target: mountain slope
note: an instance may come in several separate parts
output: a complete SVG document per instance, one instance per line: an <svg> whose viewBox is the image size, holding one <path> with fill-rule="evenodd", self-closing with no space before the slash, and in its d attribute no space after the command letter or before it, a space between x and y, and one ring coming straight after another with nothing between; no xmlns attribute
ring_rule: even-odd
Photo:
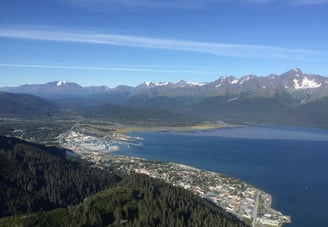
<svg viewBox="0 0 328 227"><path fill-rule="evenodd" d="M124 124L128 124L148 126L179 126L183 125L196 123L202 120L196 116L189 116L185 114L175 111L170 104L169 102L165 109L161 106L153 105L148 106L144 105L142 106L122 105L118 105L106 104L94 106L76 106L74 110L86 118L90 118L103 119L111 121L117 121Z"/></svg>
<svg viewBox="0 0 328 227"><path fill-rule="evenodd" d="M4 92L0 92L0 115L17 115L26 116L30 115L35 116L44 116L51 115L59 111L59 108L54 104L46 100L36 96L23 94L15 94Z"/></svg>

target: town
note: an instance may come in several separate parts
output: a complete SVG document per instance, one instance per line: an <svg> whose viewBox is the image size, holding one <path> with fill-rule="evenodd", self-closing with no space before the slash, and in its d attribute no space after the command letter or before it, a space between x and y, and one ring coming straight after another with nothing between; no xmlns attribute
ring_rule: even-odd
<svg viewBox="0 0 328 227"><path fill-rule="evenodd" d="M111 166L127 173L135 172L147 175L151 177L161 179L175 186L184 188L203 198L207 199L229 212L234 214L252 226L282 226L283 223L290 223L290 217L283 215L279 212L271 208L271 197L270 195L235 178L228 177L222 174L202 170L185 165L167 162L153 161L143 159L134 157L122 156L107 156L108 157L98 158L96 163L101 166Z"/></svg>

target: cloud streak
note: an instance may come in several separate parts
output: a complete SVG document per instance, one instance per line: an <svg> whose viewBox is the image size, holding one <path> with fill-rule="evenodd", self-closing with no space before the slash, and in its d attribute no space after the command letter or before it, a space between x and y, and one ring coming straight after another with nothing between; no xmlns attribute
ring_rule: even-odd
<svg viewBox="0 0 328 227"><path fill-rule="evenodd" d="M94 7L99 10L106 9L128 9L132 10L143 9L168 9L177 8L183 9L198 8L205 7L211 5L216 5L225 2L229 2L229 0L164 0L166 1L160 0L58 0L63 1L69 2L71 5L75 6L90 7ZM240 1L242 0L237 0Z"/></svg>
<svg viewBox="0 0 328 227"><path fill-rule="evenodd" d="M7 38L28 39L46 41L64 42L83 43L128 47L132 47L180 51L186 51L211 54L213 55L244 58L253 58L287 60L301 60L305 61L320 60L328 55L324 52L314 50L294 49L271 46L259 45L246 45L236 44L220 43L200 42L180 40L154 38L138 36L122 35L100 33L79 31L68 31L44 29L0 29L0 37Z"/></svg>
<svg viewBox="0 0 328 227"><path fill-rule="evenodd" d="M131 9L129 10L138 9L170 9L174 8L181 9L188 9L208 7L215 6L219 6L223 4L268 4L277 2L280 3L296 5L307 5L324 4L328 3L328 0L232 0L170 0L115 0L57 0L60 1L64 1L68 2L72 5L76 6L89 7L94 7L101 10L105 8L110 9Z"/></svg>
<svg viewBox="0 0 328 227"><path fill-rule="evenodd" d="M324 4L328 3L328 0L293 0L292 3L298 5L315 5Z"/></svg>
<svg viewBox="0 0 328 227"><path fill-rule="evenodd" d="M32 64L16 64L0 63L0 67L13 68L30 68L49 69L70 70L81 70L102 71L114 71L135 72L153 72L174 73L193 73L198 74L202 73L211 74L216 72L207 71L187 70L185 70L165 69L153 68L144 68L122 67L105 67L83 66L61 65L54 65Z"/></svg>

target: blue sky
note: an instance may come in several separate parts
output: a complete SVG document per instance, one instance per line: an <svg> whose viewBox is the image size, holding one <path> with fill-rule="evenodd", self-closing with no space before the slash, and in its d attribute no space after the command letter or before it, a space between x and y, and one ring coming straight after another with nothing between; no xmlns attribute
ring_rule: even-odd
<svg viewBox="0 0 328 227"><path fill-rule="evenodd" d="M24 84L41 83L58 80L73 81L85 86L92 85L106 85L112 87L122 84L135 86L145 81L177 81L181 79L196 82L212 81L223 75L233 75L238 77L249 74L264 76L272 73L279 74L296 67L307 73L312 73L328 76L328 13L328 0L165 0L28 0L0 0L0 86L14 86Z"/></svg>

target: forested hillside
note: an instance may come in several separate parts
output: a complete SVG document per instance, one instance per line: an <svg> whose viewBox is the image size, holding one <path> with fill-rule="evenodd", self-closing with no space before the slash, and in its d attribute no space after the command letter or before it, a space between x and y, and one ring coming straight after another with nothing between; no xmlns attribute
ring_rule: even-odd
<svg viewBox="0 0 328 227"><path fill-rule="evenodd" d="M237 226L247 226L235 217L229 214L207 201L198 197L183 189L171 186L158 180L141 175L132 175L125 178L117 187L100 192L95 195L88 198L82 203L78 205L46 212L0 219L0 225L5 224L9 224L13 226L99 226L138 226L142 227L147 226L172 226L176 227L191 226Z"/></svg>
<svg viewBox="0 0 328 227"><path fill-rule="evenodd" d="M66 151L55 147L47 147L25 142L19 139L3 137L0 136L0 216L15 215L35 211L50 210L56 208L79 203L86 197L107 188L121 179L117 175L111 174L107 171L92 167L86 162L67 160L66 155Z"/></svg>
<svg viewBox="0 0 328 227"><path fill-rule="evenodd" d="M246 226L240 220L211 203L194 195L190 192L144 175L135 174L120 176L113 174L111 169L100 169L78 159L67 158L65 150L30 143L14 138L0 137L0 206L1 213L0 226L116 226L242 226ZM19 216L4 217L4 216L23 214Z"/></svg>

